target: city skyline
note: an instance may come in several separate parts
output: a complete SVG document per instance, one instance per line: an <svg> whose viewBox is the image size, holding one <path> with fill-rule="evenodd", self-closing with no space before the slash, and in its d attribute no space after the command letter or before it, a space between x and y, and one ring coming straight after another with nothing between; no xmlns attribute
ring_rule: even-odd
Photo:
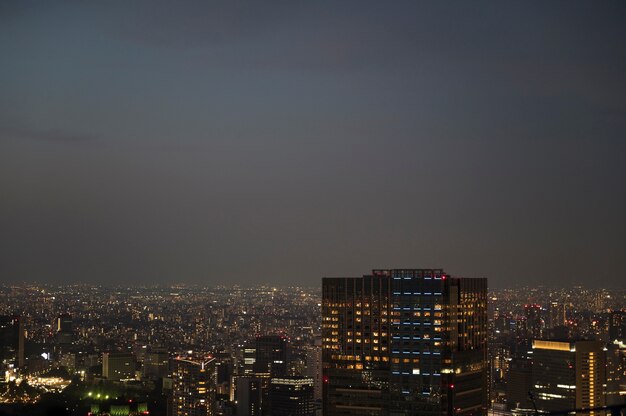
<svg viewBox="0 0 626 416"><path fill-rule="evenodd" d="M370 269L390 267L440 267L459 277L487 277L492 288L543 284L620 288L626 271L626 193L622 191L626 170L626 53L626 3L620 1L527 3L332 2L247 4L193 2L177 5L161 2L38 2L0 3L0 234L0 285L22 282L116 284L267 284L317 286L323 276L358 276Z"/></svg>

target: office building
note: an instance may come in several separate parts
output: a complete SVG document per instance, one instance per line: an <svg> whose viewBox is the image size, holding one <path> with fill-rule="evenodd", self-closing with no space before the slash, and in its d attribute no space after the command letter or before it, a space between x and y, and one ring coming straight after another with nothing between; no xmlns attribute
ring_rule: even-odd
<svg viewBox="0 0 626 416"><path fill-rule="evenodd" d="M511 359L506 379L506 394L507 408L511 410L516 409L532 409L533 407L529 394L532 388L532 359L518 356Z"/></svg>
<svg viewBox="0 0 626 416"><path fill-rule="evenodd" d="M255 369L256 353L256 348L247 341L238 351L238 359L237 374L250 374L254 373Z"/></svg>
<svg viewBox="0 0 626 416"><path fill-rule="evenodd" d="M4 371L11 369L22 368L24 365L24 329L22 316L14 315L0 316L0 370Z"/></svg>
<svg viewBox="0 0 626 416"><path fill-rule="evenodd" d="M134 379L136 378L136 360L134 354L121 352L105 352L102 356L102 376L107 379L116 381Z"/></svg>
<svg viewBox="0 0 626 416"><path fill-rule="evenodd" d="M215 414L214 410L215 394L215 359L212 358L206 361L199 362L178 358L172 361L172 393L171 397L172 403L172 416L212 416Z"/></svg>
<svg viewBox="0 0 626 416"><path fill-rule="evenodd" d="M306 352L306 368L305 375L314 380L314 398L316 402L322 400L322 342L321 337L316 337L313 345L307 347Z"/></svg>
<svg viewBox="0 0 626 416"><path fill-rule="evenodd" d="M566 309L565 304L557 302L552 302L549 304L548 315L548 327L551 329L557 327L561 327L566 325Z"/></svg>
<svg viewBox="0 0 626 416"><path fill-rule="evenodd" d="M474 278L452 278L440 269L394 269L390 270L374 270L372 274L357 278L324 278L322 311L324 414L336 416L347 415L394 415L398 416L454 414L463 415L482 415L486 413L488 392L487 381L487 280Z"/></svg>
<svg viewBox="0 0 626 416"><path fill-rule="evenodd" d="M609 315L608 333L610 341L618 341L626 343L626 311L612 311Z"/></svg>
<svg viewBox="0 0 626 416"><path fill-rule="evenodd" d="M237 376L235 379L236 390L235 388L235 398L237 406L237 416L262 416L262 396L263 381L261 378L250 375L246 375L244 376Z"/></svg>
<svg viewBox="0 0 626 416"><path fill-rule="evenodd" d="M606 353L603 342L597 341L573 341L533 340L532 389L537 409L544 411L560 411L598 407L606 405L606 386L607 382L606 365ZM604 415L604 412L592 411L583 413L591 416Z"/></svg>
<svg viewBox="0 0 626 416"><path fill-rule="evenodd" d="M529 340L542 338L543 330L542 310L540 305L536 304L527 304L524 309L526 329L526 335Z"/></svg>
<svg viewBox="0 0 626 416"><path fill-rule="evenodd" d="M255 342L255 361L253 366L255 373L269 373L271 377L282 377L288 375L289 355L289 338L283 335L267 335L265 336L257 336Z"/></svg>
<svg viewBox="0 0 626 416"><path fill-rule="evenodd" d="M607 405L614 405L621 404L626 402L626 344L621 341L613 341L608 344L607 349Z"/></svg>
<svg viewBox="0 0 626 416"><path fill-rule="evenodd" d="M56 324L56 338L57 344L62 345L67 345L72 343L74 334L73 333L73 324L71 315L67 314L62 314L57 317Z"/></svg>
<svg viewBox="0 0 626 416"><path fill-rule="evenodd" d="M169 354L166 348L159 347L155 347L149 349L145 356L142 369L142 376L147 379L154 380L167 377L169 370Z"/></svg>
<svg viewBox="0 0 626 416"><path fill-rule="evenodd" d="M314 400L314 379L306 377L284 377L282 378L272 378L271 380L269 396L270 406L272 416L313 416L315 411Z"/></svg>

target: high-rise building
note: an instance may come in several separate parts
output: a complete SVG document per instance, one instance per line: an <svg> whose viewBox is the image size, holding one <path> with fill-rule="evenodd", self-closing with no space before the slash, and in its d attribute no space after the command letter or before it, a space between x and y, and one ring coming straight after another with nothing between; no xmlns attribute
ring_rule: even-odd
<svg viewBox="0 0 626 416"><path fill-rule="evenodd" d="M172 402L172 416L214 416L215 389L215 359L212 358L206 361L199 362L178 358L172 361L172 394L171 398Z"/></svg>
<svg viewBox="0 0 626 416"><path fill-rule="evenodd" d="M316 337L313 345L307 347L306 352L306 370L305 375L314 380L314 397L315 401L322 401L322 342L321 337Z"/></svg>
<svg viewBox="0 0 626 416"><path fill-rule="evenodd" d="M626 402L626 344L619 340L610 342L607 347L607 405L616 405Z"/></svg>
<svg viewBox="0 0 626 416"><path fill-rule="evenodd" d="M169 370L169 354L166 348L158 347L154 347L149 349L145 356L142 371L142 376L147 379L155 380L160 378L167 377Z"/></svg>
<svg viewBox="0 0 626 416"><path fill-rule="evenodd" d="M533 350L532 367L532 389L537 409L544 411L562 411L586 408L592 408L606 405L606 353L603 342L597 341L562 341L534 340L532 346ZM580 414L587 414L591 416L604 415L606 412L588 411Z"/></svg>
<svg viewBox="0 0 626 416"><path fill-rule="evenodd" d="M136 360L134 354L122 352L105 352L102 356L102 376L110 380L115 380L117 381L127 379L136 379Z"/></svg>
<svg viewBox="0 0 626 416"><path fill-rule="evenodd" d="M506 393L507 407L510 409L532 409L532 404L530 400L529 393L532 388L532 360L527 357L516 356L512 358L510 364L506 379Z"/></svg>
<svg viewBox="0 0 626 416"><path fill-rule="evenodd" d="M626 343L626 311L612 311L609 315L609 326L608 330L609 340L613 341L617 340Z"/></svg>
<svg viewBox="0 0 626 416"><path fill-rule="evenodd" d="M247 341L238 351L238 359L237 374L250 374L254 373L255 369L256 353L256 348Z"/></svg>
<svg viewBox="0 0 626 416"><path fill-rule="evenodd" d="M4 371L11 368L20 368L24 366L24 329L22 317L15 315L10 315L6 316L0 316L0 370Z"/></svg>
<svg viewBox="0 0 626 416"><path fill-rule="evenodd" d="M542 310L540 305L536 304L526 304L524 310L526 321L526 326L527 336L529 340L541 338L542 337L543 329Z"/></svg>
<svg viewBox="0 0 626 416"><path fill-rule="evenodd" d="M563 327L566 323L566 309L565 304L557 302L551 302L549 306L548 313L548 327L551 329L557 327Z"/></svg>
<svg viewBox="0 0 626 416"><path fill-rule="evenodd" d="M245 375L235 377L236 388L235 393L235 398L237 405L237 416L262 416L262 397L263 379L251 375Z"/></svg>
<svg viewBox="0 0 626 416"><path fill-rule="evenodd" d="M73 340L73 323L71 315L67 314L62 314L57 317L56 324L56 340L58 344L63 345L71 344Z"/></svg>
<svg viewBox="0 0 626 416"><path fill-rule="evenodd" d="M271 413L272 416L313 416L315 408L314 403L314 382L312 378L304 377L285 377L281 378L272 378L270 386L269 398Z"/></svg>
<svg viewBox="0 0 626 416"><path fill-rule="evenodd" d="M287 375L289 362L289 338L283 335L266 335L264 336L257 336L255 341L256 353L254 368L254 373L268 373L273 377L282 377Z"/></svg>
<svg viewBox="0 0 626 416"><path fill-rule="evenodd" d="M440 269L395 269L391 270L374 270L372 274L357 278L323 278L322 328L323 346L324 414L336 416L347 415L439 415L443 414L482 415L486 413L488 393L487 382L487 280L482 278L452 278Z"/></svg>

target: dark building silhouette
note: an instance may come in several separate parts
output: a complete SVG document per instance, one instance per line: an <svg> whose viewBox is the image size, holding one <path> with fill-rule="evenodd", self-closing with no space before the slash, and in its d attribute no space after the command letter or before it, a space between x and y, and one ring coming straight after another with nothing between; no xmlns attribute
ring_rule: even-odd
<svg viewBox="0 0 626 416"><path fill-rule="evenodd" d="M626 343L619 341L611 341L607 347L607 405L614 405L626 403Z"/></svg>
<svg viewBox="0 0 626 416"><path fill-rule="evenodd" d="M24 366L24 329L22 317L18 315L5 315L0 317L0 370L4 371L11 368L20 368Z"/></svg>
<svg viewBox="0 0 626 416"><path fill-rule="evenodd" d="M374 270L372 274L357 278L324 278L322 313L324 404L324 415L431 415L451 414L481 415L486 414L488 392L487 383L487 279L452 278L440 269L394 269L390 270Z"/></svg>
<svg viewBox="0 0 626 416"><path fill-rule="evenodd" d="M529 340L542 338L543 330L542 310L540 305L534 304L526 304L524 310L526 321L526 335Z"/></svg>
<svg viewBox="0 0 626 416"><path fill-rule="evenodd" d="M136 375L136 359L134 354L122 352L106 352L102 354L102 376L108 379L117 381L127 379L135 379Z"/></svg>
<svg viewBox="0 0 626 416"><path fill-rule="evenodd" d="M264 336L258 336L255 341L256 350L255 352L254 373L269 373L271 377L282 377L288 375L289 355L289 338L283 335L266 335Z"/></svg>
<svg viewBox="0 0 626 416"><path fill-rule="evenodd" d="M617 340L626 343L626 311L612 311L609 315L609 327L608 331L609 335L609 340L613 341Z"/></svg>
<svg viewBox="0 0 626 416"><path fill-rule="evenodd" d="M506 380L506 391L507 407L510 409L532 409L533 407L529 394L532 388L532 360L526 357L514 357L511 361Z"/></svg>
<svg viewBox="0 0 626 416"><path fill-rule="evenodd" d="M67 314L62 314L57 317L56 324L56 338L57 344L62 345L67 345L72 343L74 337L73 328L73 323L71 315Z"/></svg>
<svg viewBox="0 0 626 416"><path fill-rule="evenodd" d="M549 306L548 313L548 327L551 329L557 327L563 327L566 323L566 308L564 304L556 302L551 302Z"/></svg>
<svg viewBox="0 0 626 416"><path fill-rule="evenodd" d="M271 380L269 396L270 406L272 416L313 416L315 408L314 403L314 379L306 377L285 377L283 378L274 378Z"/></svg>
<svg viewBox="0 0 626 416"><path fill-rule="evenodd" d="M154 347L149 349L144 358L142 372L142 376L147 379L156 380L167 376L169 371L169 354L166 348L160 347Z"/></svg>
<svg viewBox="0 0 626 416"><path fill-rule="evenodd" d="M264 381L260 378L250 375L236 376L236 392L235 397L237 404L237 416L262 416L262 404L263 396L262 392Z"/></svg>

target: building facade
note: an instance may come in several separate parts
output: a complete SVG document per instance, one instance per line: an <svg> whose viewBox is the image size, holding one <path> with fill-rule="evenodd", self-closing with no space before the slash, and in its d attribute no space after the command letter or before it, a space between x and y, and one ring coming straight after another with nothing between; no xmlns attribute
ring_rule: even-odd
<svg viewBox="0 0 626 416"><path fill-rule="evenodd" d="M603 341L569 341L533 340L532 375L532 388L534 400L538 409L544 411L561 411L606 406L607 369L606 364L606 351ZM604 415L606 412L588 411L579 414L587 414L591 416Z"/></svg>
<svg viewBox="0 0 626 416"><path fill-rule="evenodd" d="M289 362L289 338L283 335L265 335L263 336L257 336L255 342L255 361L253 365L254 373L268 373L273 377L282 377L287 375Z"/></svg>
<svg viewBox="0 0 626 416"><path fill-rule="evenodd" d="M324 278L322 311L324 415L392 415L396 416L458 414L477 415L486 414L488 392L487 381L487 279L452 278L440 269L393 269L389 270L374 270L372 274L357 278Z"/></svg>
<svg viewBox="0 0 626 416"><path fill-rule="evenodd" d="M130 353L116 352L105 352L102 356L102 376L110 380L116 381L136 378L136 360L134 354Z"/></svg>
<svg viewBox="0 0 626 416"><path fill-rule="evenodd" d="M25 342L24 332L23 317L16 315L0 316L0 370L5 371L11 369L22 368L24 365L24 340Z"/></svg>
<svg viewBox="0 0 626 416"><path fill-rule="evenodd" d="M282 378L275 378L271 379L269 396L270 406L272 416L314 416L315 407L314 404L314 379L306 377L284 377Z"/></svg>
<svg viewBox="0 0 626 416"><path fill-rule="evenodd" d="M179 358L172 360L172 416L212 416L216 413L214 411L215 393L215 358L200 362Z"/></svg>
<svg viewBox="0 0 626 416"><path fill-rule="evenodd" d="M315 401L321 402L322 398L322 344L321 337L316 337L313 344L307 347L306 352L306 375L314 380L314 397Z"/></svg>

